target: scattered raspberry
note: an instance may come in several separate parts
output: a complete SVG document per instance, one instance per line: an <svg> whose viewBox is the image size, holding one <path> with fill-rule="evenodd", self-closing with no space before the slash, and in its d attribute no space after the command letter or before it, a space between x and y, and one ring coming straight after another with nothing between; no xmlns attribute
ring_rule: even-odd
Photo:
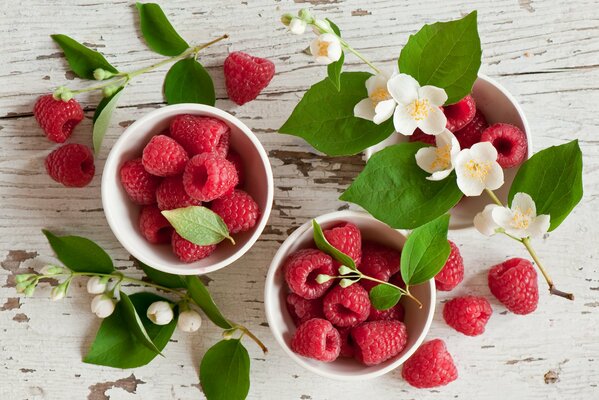
<svg viewBox="0 0 599 400"><path fill-rule="evenodd" d="M497 162L504 168L510 168L521 164L527 157L528 146L525 133L517 127L513 125L502 123L496 123L487 128L482 134L481 141L491 142L497 150L498 154Z"/></svg>
<svg viewBox="0 0 599 400"><path fill-rule="evenodd" d="M394 249L372 242L364 242L362 249L362 255L359 270L364 274L377 279L387 282L391 276L399 271L400 267L400 253ZM368 291L379 283L363 279L360 282L364 288Z"/></svg>
<svg viewBox="0 0 599 400"><path fill-rule="evenodd" d="M410 136L408 137L410 142L421 142L429 144L434 145L436 144L436 140L435 135L432 135L426 134L418 128L417 128L414 133Z"/></svg>
<svg viewBox="0 0 599 400"><path fill-rule="evenodd" d="M245 179L245 170L243 160L239 154L233 150L229 150L229 152L226 157L227 160L231 162L234 166L238 176L238 185L243 186Z"/></svg>
<svg viewBox="0 0 599 400"><path fill-rule="evenodd" d="M431 388L445 385L457 379L458 373L451 356L447 350L444 341L440 339L435 339L425 343L403 364L402 377L411 385L417 388Z"/></svg>
<svg viewBox="0 0 599 400"><path fill-rule="evenodd" d="M185 150L173 138L162 135L158 135L153 137L143 150L142 161L145 169L151 174L159 176L170 176L182 173L189 158Z"/></svg>
<svg viewBox="0 0 599 400"><path fill-rule="evenodd" d="M341 345L339 357L351 358L354 356L355 350L353 340L351 336L351 332L352 328L337 328L340 335Z"/></svg>
<svg viewBox="0 0 599 400"><path fill-rule="evenodd" d="M178 175L164 178L158 187L155 195L158 207L161 210L169 210L193 206L201 206L201 201L195 199L188 195L184 188L182 176Z"/></svg>
<svg viewBox="0 0 599 400"><path fill-rule="evenodd" d="M93 154L88 147L80 144L66 144L53 151L46 157L45 164L47 172L51 178L67 187L83 187L89 184L93 178L95 171L94 159Z"/></svg>
<svg viewBox="0 0 599 400"><path fill-rule="evenodd" d="M333 326L330 322L319 318L314 318L305 322L298 327L291 340L291 347L293 351L300 355L322 361L327 362L332 362L338 358L341 344L339 332Z"/></svg>
<svg viewBox="0 0 599 400"><path fill-rule="evenodd" d="M176 140L187 152L191 157L202 153L215 151L222 156L226 156L228 150L230 137L230 127L222 121L217 118L196 116L188 114L182 114L173 118L170 125L170 130L172 138Z"/></svg>
<svg viewBox="0 0 599 400"><path fill-rule="evenodd" d="M212 254L216 249L216 244L204 246L197 245L183 238L174 230L172 234L171 242L173 253L182 261L186 263L191 263L205 258Z"/></svg>
<svg viewBox="0 0 599 400"><path fill-rule="evenodd" d="M34 115L38 123L43 130L48 139L57 143L63 143L69 138L76 125L83 120L84 116L83 111L79 103L74 98L67 102L54 99L53 94L47 94L39 97L34 106Z"/></svg>
<svg viewBox="0 0 599 400"><path fill-rule="evenodd" d="M224 71L226 87L227 92L230 99L239 105L242 105L256 98L263 89L268 85L275 73L275 67L273 63L266 59L251 56L240 51L229 54L224 63Z"/></svg>
<svg viewBox="0 0 599 400"><path fill-rule="evenodd" d="M351 336L354 343L354 347L355 351L354 356L358 361L368 366L377 365L397 355L405 348L407 341L407 331L405 326L401 321L388 320L386 321L377 321L367 322L353 328L351 332Z"/></svg>
<svg viewBox="0 0 599 400"><path fill-rule="evenodd" d="M474 98L470 95L467 95L466 97L454 104L446 106L443 109L444 113L447 118L447 123L446 127L450 132L455 132L461 129L471 122L475 115L476 111L476 106Z"/></svg>
<svg viewBox="0 0 599 400"><path fill-rule="evenodd" d="M361 259L361 233L357 226L349 222L345 222L323 232L325 237L330 244L338 250L352 258L355 262L359 266Z"/></svg>
<svg viewBox="0 0 599 400"><path fill-rule="evenodd" d="M156 205L147 205L142 207L139 220L140 231L145 238L151 243L157 244L168 243L170 240L173 229L169 222L161 213Z"/></svg>
<svg viewBox="0 0 599 400"><path fill-rule="evenodd" d="M492 309L490 303L483 297L465 296L455 298L446 303L443 310L443 316L447 324L456 330L468 336L476 336L481 334L485 331L485 326L492 314Z"/></svg>
<svg viewBox="0 0 599 400"><path fill-rule="evenodd" d="M369 321L386 320L395 320L404 321L405 311L401 303L397 303L395 306L390 308L386 310L379 310L371 306L369 316L367 320Z"/></svg>
<svg viewBox="0 0 599 400"><path fill-rule="evenodd" d="M487 120L480 110L477 109L474 118L465 126L459 130L455 131L454 134L460 145L460 148L463 149L469 148L473 145L481 141L481 136L483 132L488 126Z"/></svg>
<svg viewBox="0 0 599 400"><path fill-rule="evenodd" d="M352 327L364 322L368 318L371 304L369 299L368 292L361 286L356 283L346 288L340 286L336 286L325 295L323 302L323 309L325 317L336 326L341 327Z"/></svg>
<svg viewBox="0 0 599 400"><path fill-rule="evenodd" d="M456 244L451 241L448 241L451 248L450 254L446 263L442 269L435 277L436 289L443 291L449 291L453 289L463 280L464 274L464 270L463 259Z"/></svg>
<svg viewBox="0 0 599 400"><path fill-rule="evenodd" d="M290 293L287 297L287 308L296 325L299 325L308 320L314 318L324 318L322 307L322 302L321 298L308 300L294 293Z"/></svg>
<svg viewBox="0 0 599 400"><path fill-rule="evenodd" d="M260 210L257 204L249 194L242 190L237 189L232 192L222 196L212 202L211 209L213 211L221 217L227 226L230 233L244 232L253 228L257 222L260 215Z"/></svg>
<svg viewBox="0 0 599 400"><path fill-rule="evenodd" d="M156 191L162 179L149 173L143 167L141 158L137 158L124 163L120 169L120 179L123 187L132 201L137 204L142 205L152 204L156 202Z"/></svg>
<svg viewBox="0 0 599 400"><path fill-rule="evenodd" d="M238 181L237 175L233 164L215 153L205 153L195 156L188 162L183 175L183 182L186 192L193 198L206 202L211 201L220 197L235 187Z"/></svg>
<svg viewBox="0 0 599 400"><path fill-rule="evenodd" d="M538 300L538 291L537 274L531 262L521 258L512 258L500 264L493 266L489 272L488 279L488 285L493 295L513 313L523 315L531 313L537 308Z"/></svg>
<svg viewBox="0 0 599 400"><path fill-rule="evenodd" d="M334 276L336 272L333 267L333 262L331 257L323 252L316 249L302 249L288 257L284 266L285 275L286 281L292 291L305 299L314 299L322 296L333 283L334 279L321 284L316 281L316 277L320 274L324 274Z"/></svg>

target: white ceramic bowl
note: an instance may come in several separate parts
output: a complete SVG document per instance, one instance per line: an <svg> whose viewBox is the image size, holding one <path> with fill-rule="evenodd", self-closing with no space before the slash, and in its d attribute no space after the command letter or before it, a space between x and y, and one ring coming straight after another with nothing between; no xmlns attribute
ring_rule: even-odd
<svg viewBox="0 0 599 400"><path fill-rule="evenodd" d="M527 159L532 155L532 149L531 132L526 118L522 109L514 97L502 86L492 79L480 73L474 85L472 93L478 107L485 116L489 124L502 122L511 124L520 128L527 135L528 149ZM484 193L479 197L464 197L451 211L450 229L460 229L472 226L474 216L483 209L485 205L493 202ZM380 143L365 150L365 156L367 160L376 152L390 145L409 141L409 137L394 133L388 138ZM515 167L505 170L505 183L496 193L502 201L506 202L509 189L518 169Z"/></svg>
<svg viewBox="0 0 599 400"><path fill-rule="evenodd" d="M276 340L285 352L299 365L321 376L341 380L368 379L380 376L398 367L410 357L423 341L429 329L434 313L436 296L434 279L412 288L412 293L423 303L423 308L419 309L415 302L403 298L402 303L406 311L405 322L408 333L408 341L406 347L399 355L378 365L367 367L350 358L339 358L331 364L303 357L293 352L290 347L291 338L296 328L286 306L286 297L289 292L284 277L283 265L290 254L300 249L313 245L313 236L312 221L307 221L287 238L274 256L267 275L265 286L265 308L269 326ZM400 250L405 242L405 236L364 212L348 211L338 211L315 218L324 229L345 221L352 222L360 228L363 238Z"/></svg>
<svg viewBox="0 0 599 400"><path fill-rule="evenodd" d="M249 250L261 234L269 217L273 200L273 180L271 167L266 153L258 139L246 125L230 114L214 107L197 104L177 104L158 109L147 114L128 127L114 145L106 161L102 179L102 202L105 215L111 229L118 240L127 251L135 257L153 268L166 272L182 275L190 275L203 274L217 270L231 264ZM143 149L151 137L158 134L168 127L171 119L178 114L190 114L215 117L225 122L231 129L231 148L236 150L242 157L246 174L251 180L251 184L245 188L258 204L262 212L259 220L252 230L234 235L236 246L227 241L221 242L214 253L205 259L189 264L181 262L172 252L170 245L157 245L149 243L141 234L138 227L140 207L130 201L120 182L119 171L124 162L141 156Z"/></svg>

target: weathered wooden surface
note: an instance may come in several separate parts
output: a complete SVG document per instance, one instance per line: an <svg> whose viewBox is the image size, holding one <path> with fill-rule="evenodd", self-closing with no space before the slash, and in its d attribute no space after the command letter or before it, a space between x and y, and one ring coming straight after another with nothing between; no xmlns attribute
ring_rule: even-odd
<svg viewBox="0 0 599 400"><path fill-rule="evenodd" d="M418 1L373 0L369 1L302 0L290 1L256 0L240 1L162 1L168 16L181 34L192 43L202 42L226 32L232 36L228 43L207 49L201 57L216 82L218 106L237 115L256 132L269 153L275 176L275 202L268 229L253 249L234 265L211 275L210 288L227 315L253 328L272 350L266 357L250 344L252 363L251 399L362 399L366 393L371 399L505 399L595 399L599 397L599 224L599 118L599 1L498 0L472 3L454 0ZM575 303L543 294L538 310L528 317L509 315L489 294L485 279L488 267L508 257L525 254L501 238L484 239L474 230L451 232L451 238L459 244L465 260L467 277L456 293L483 294L491 299L495 312L484 335L468 339L446 327L438 310L429 337L444 337L459 367L460 379L445 389L416 391L401 381L398 370L374 381L339 383L310 374L289 360L270 336L263 310L263 280L272 255L291 230L314 216L347 206L336 199L364 165L359 156L335 159L318 156L304 141L275 133L306 89L326 73L302 52L309 38L286 34L278 21L279 14L309 5L341 26L346 38L376 63L391 67L402 45L423 23L456 17L478 7L484 54L483 72L500 81L519 99L531 123L535 150L579 137L584 154L585 197L569 219L537 246L560 287L576 292ZM20 297L14 291L14 274L42 266L52 254L39 230L44 226L60 232L87 236L101 243L128 273L138 273L106 224L100 202L100 175L109 147L128 124L163 103L160 88L166 68L138 78L122 97L103 150L97 160L97 177L86 189L65 189L52 182L44 173L43 158L53 147L42 135L30 113L35 97L59 85L81 85L66 70L59 51L47 34L62 32L101 50L118 68L127 69L158 60L139 39L133 1L96 2L92 0L3 2L0 7L0 213L0 399L180 399L203 398L197 379L199 357L220 333L207 322L199 335L175 334L163 357L140 369L118 370L83 364L81 360L100 322L89 313L90 298L81 282L73 285L68 298L56 304L47 301L48 288L40 288L32 299ZM221 65L229 51L242 50L274 60L278 73L259 99L242 107L234 106L225 96ZM78 127L71 141L90 144L90 121L98 96L83 97L87 120ZM353 57L348 57L349 68L362 68Z"/></svg>

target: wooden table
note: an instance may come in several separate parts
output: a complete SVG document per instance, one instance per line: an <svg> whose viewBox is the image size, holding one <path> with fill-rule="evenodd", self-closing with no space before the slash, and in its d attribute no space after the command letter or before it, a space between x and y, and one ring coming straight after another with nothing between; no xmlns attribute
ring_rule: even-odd
<svg viewBox="0 0 599 400"><path fill-rule="evenodd" d="M287 1L255 0L162 1L173 26L191 43L202 43L223 33L231 34L229 42L206 49L200 57L215 81L219 107L236 115L256 132L268 152L275 176L275 201L269 225L253 249L232 266L211 275L210 290L227 315L253 328L272 350L266 357L249 343L252 366L250 399L402 399L599 399L599 139L599 1L499 0L472 3L457 0L415 1L377 0L367 1L303 0ZM569 302L543 292L537 312L524 318L507 312L490 294L485 280L488 267L507 258L526 255L502 238L485 239L472 229L450 232L450 238L459 244L466 266L466 279L453 294L441 293L438 305L455 294L477 294L489 297L495 310L484 335L471 339L455 332L443 322L439 306L428 338L444 337L459 367L460 380L437 390L414 390L401 380L398 370L374 381L338 383L304 371L284 354L270 335L263 310L263 282L271 257L288 234L309 218L348 206L336 199L364 166L361 156L332 158L321 156L302 140L276 133L306 89L326 74L303 51L309 38L287 34L279 21L280 14L309 5L341 26L346 39L376 63L391 67L408 35L417 31L423 23L456 18L476 7L479 11L479 27L483 45L483 72L498 80L516 96L529 118L536 150L578 137L584 154L584 198L568 220L556 231L536 243L560 287L575 292L577 301ZM45 173L43 161L54 146L45 139L31 114L35 98L59 85L82 86L67 69L60 50L50 41L49 33L65 33L104 53L109 61L126 71L161 59L141 41L133 1L98 2L93 0L29 1L20 4L4 1L0 7L0 238L0 399L180 399L203 398L198 382L198 361L205 350L219 338L220 331L207 322L198 336L176 332L164 355L145 367L125 371L81 363L100 322L89 311L90 298L81 280L72 285L68 298L58 303L48 301L48 287L41 287L31 299L16 295L13 275L53 260L52 253L40 231L43 226L62 233L90 237L106 248L124 272L141 275L107 226L100 201L100 176L109 148L129 123L164 104L160 89L166 68L138 77L124 95L115 114L104 147L96 161L96 178L85 189L67 189L53 182ZM278 73L260 98L240 108L226 98L221 67L228 52L237 50L272 59ZM72 142L91 144L91 119L99 96L80 96L87 117L72 136ZM348 69L364 69L354 57L348 57Z"/></svg>

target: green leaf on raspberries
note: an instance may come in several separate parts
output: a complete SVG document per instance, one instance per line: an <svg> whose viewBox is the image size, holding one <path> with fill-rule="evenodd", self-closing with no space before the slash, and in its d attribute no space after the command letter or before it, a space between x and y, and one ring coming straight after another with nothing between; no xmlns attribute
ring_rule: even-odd
<svg viewBox="0 0 599 400"><path fill-rule="evenodd" d="M312 222L314 234L314 241L317 247L322 251L331 256L336 260L342 264L354 270L357 268L353 259L347 255L337 249L330 244L325 237L321 227L315 219L313 219Z"/></svg>
<svg viewBox="0 0 599 400"><path fill-rule="evenodd" d="M147 265L139 260L135 260L145 273L149 279L155 283L165 287L176 289L177 288L185 288L186 284L184 278L181 276L160 271L157 270Z"/></svg>
<svg viewBox="0 0 599 400"><path fill-rule="evenodd" d="M220 243L223 239L228 239L235 245L234 239L230 236L227 226L219 215L207 208L202 206L191 206L172 210L163 210L162 213L171 224L179 235L185 239L197 245L202 245L202 246Z"/></svg>
<svg viewBox="0 0 599 400"><path fill-rule="evenodd" d="M207 400L244 400L249 392L250 384L250 361L249 354L239 339L232 339L230 340L222 340L209 349L205 354L200 365L200 381L204 395L206 396Z"/></svg>
<svg viewBox="0 0 599 400"><path fill-rule="evenodd" d="M123 91L124 87L121 87L109 97L106 97L101 100L94 114L93 121L93 129L92 138L95 155L99 153L105 134L107 130L114 110Z"/></svg>
<svg viewBox="0 0 599 400"><path fill-rule="evenodd" d="M340 77L342 69L344 62L344 53L342 52L339 60L328 65L327 68L327 73L329 78L337 90L340 91L341 87ZM339 30L338 26L328 19L325 20L330 24L332 29L337 35L337 36L341 37L340 28Z"/></svg>
<svg viewBox="0 0 599 400"><path fill-rule="evenodd" d="M103 274L110 274L115 271L113 263L109 255L99 246L91 240L77 236L57 236L45 229L42 231L59 260L72 271L81 272L87 272Z"/></svg>
<svg viewBox="0 0 599 400"><path fill-rule="evenodd" d="M72 71L81 78L88 79L94 79L93 73L96 69L100 68L113 73L118 73L118 70L114 67L105 59L103 55L96 51L92 50L73 39L63 34L55 34L50 36L62 49Z"/></svg>
<svg viewBox="0 0 599 400"><path fill-rule="evenodd" d="M470 93L477 77L481 62L482 53L480 40L477 28L477 12L474 11L461 19L447 22L438 22L431 25L426 25L417 33L411 36L401 52L398 62L399 70L414 77L422 85L432 85L445 89L448 96L446 104L455 103Z"/></svg>
<svg viewBox="0 0 599 400"><path fill-rule="evenodd" d="M202 310L209 319L216 325L224 329L229 329L234 326L224 317L215 303L206 287L197 276L185 276L185 280L188 293L192 299Z"/></svg>
<svg viewBox="0 0 599 400"><path fill-rule="evenodd" d="M399 301L402 295L401 291L394 287L384 284L380 284L370 289L369 296L372 306L378 310L386 310L390 308L395 306Z"/></svg>
<svg viewBox="0 0 599 400"><path fill-rule="evenodd" d="M521 192L529 194L535 202L537 215L548 214L550 218L550 232L559 226L581 199L583 194L582 171L582 154L577 139L562 145L549 147L535 154L521 165L510 189L509 196L510 205L516 193Z"/></svg>
<svg viewBox="0 0 599 400"><path fill-rule="evenodd" d="M425 282L433 278L444 266L449 256L451 249L450 245L447 239L447 235L450 217L446 214L413 230L407 239L401 253L401 275L406 285L417 285Z"/></svg>
<svg viewBox="0 0 599 400"><path fill-rule="evenodd" d="M113 314L103 320L88 354L84 358L84 362L92 364L120 368L136 368L147 364L157 356L157 352L149 349L143 344L139 340L129 329L127 314L124 310L125 305L119 301ZM177 323L175 318L169 324L161 326L153 324L145 315L148 307L155 301L169 301L155 294L146 292L139 292L128 297L134 306L148 335L159 350L162 351L173 334Z"/></svg>
<svg viewBox="0 0 599 400"><path fill-rule="evenodd" d="M213 81L208 73L202 65L193 58L187 58L177 62L171 67L166 76L164 83L164 94L168 104L189 103L199 103L214 106L216 98Z"/></svg>
<svg viewBox="0 0 599 400"><path fill-rule="evenodd" d="M159 5L154 3L147 3L143 4L138 2L136 6L139 12L141 30L144 38L149 47L154 51L165 56L176 56L184 52L189 46L187 42L179 35L171 24Z"/></svg>
<svg viewBox="0 0 599 400"><path fill-rule="evenodd" d="M123 313L125 317L127 325L134 336L136 336L140 342L150 350L155 352L156 354L160 354L160 350L156 346L150 337L145 328L140 316L136 310L134 305L127 294L121 291L120 292L120 300L119 304L121 304Z"/></svg>
<svg viewBox="0 0 599 400"><path fill-rule="evenodd" d="M426 145L422 143L402 143L390 146L374 154L370 159L364 169L345 192L341 195L340 199L360 205L376 218L397 229L413 229L446 213L461 199L462 193L457 185L455 173L440 181L430 181L425 178L429 175L416 164L415 155L418 150Z"/></svg>
<svg viewBox="0 0 599 400"><path fill-rule="evenodd" d="M378 143L386 138L394 131L393 124L391 119L379 125L367 120L355 117L353 110L355 105L361 100L368 97L365 82L372 75L365 72L344 72L340 74L341 91L337 90L335 86L329 78L315 84L307 91L288 119L279 130L282 133L302 137L316 149L326 154L334 156L341 155L352 155Z"/></svg>

